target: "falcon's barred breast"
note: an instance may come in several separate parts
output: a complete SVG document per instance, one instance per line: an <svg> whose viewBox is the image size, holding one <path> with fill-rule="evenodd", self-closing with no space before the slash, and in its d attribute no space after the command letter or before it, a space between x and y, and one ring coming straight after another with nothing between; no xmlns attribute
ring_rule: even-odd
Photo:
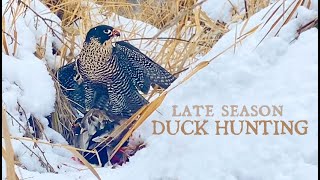
<svg viewBox="0 0 320 180"><path fill-rule="evenodd" d="M74 107L84 113L93 108L105 110L109 117L114 119L128 118L132 115L148 102L139 92L148 93L151 85L155 84L165 89L169 87L176 78L165 69L153 61L134 46L124 41L120 41L112 44L111 39L115 36L120 36L119 32L109 26L103 25L92 28L88 33L82 49L78 58L73 62L59 69L58 74L58 79L63 88L63 92L70 100Z"/></svg>

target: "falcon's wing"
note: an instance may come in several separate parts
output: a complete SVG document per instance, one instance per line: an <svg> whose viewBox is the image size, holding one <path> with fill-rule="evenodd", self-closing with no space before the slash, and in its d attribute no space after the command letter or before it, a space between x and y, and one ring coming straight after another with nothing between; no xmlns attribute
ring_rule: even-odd
<svg viewBox="0 0 320 180"><path fill-rule="evenodd" d="M82 112L82 113L85 112L84 105L84 98L85 100L84 92L84 88L81 83L80 86L74 79L75 76L76 78L77 73L74 67L75 67L75 62L72 62L60 68L57 72L57 78L61 86L62 91L67 97L75 108Z"/></svg>
<svg viewBox="0 0 320 180"><path fill-rule="evenodd" d="M57 72L57 78L61 86L62 91L67 97L73 106L80 111L80 112L85 113L85 90L84 85L83 83L79 84L76 82L75 77L76 77L78 73L75 68L75 62L72 62L60 68ZM95 100L93 104L93 108L105 109L107 111L109 107L109 99L108 94L106 88L97 86L94 86L95 94L93 98Z"/></svg>
<svg viewBox="0 0 320 180"><path fill-rule="evenodd" d="M133 84L132 80L125 70L121 68L115 74L115 78L112 83L107 86L109 87L94 87L95 92L96 91L94 99L95 99L93 106L95 108L101 109L105 110L110 117L115 120L124 118L128 118L144 105L148 103L144 98L137 90ZM85 91L83 83L79 84L74 79L78 73L75 69L75 62L66 65L59 69L57 73L57 78L62 88L63 93L67 96L73 107L74 107L83 113L85 113ZM122 52L118 57L122 58L126 58ZM121 65L121 67L129 67L126 65ZM126 60L121 62L127 62Z"/></svg>
<svg viewBox="0 0 320 180"><path fill-rule="evenodd" d="M120 41L116 43L115 44L115 48L123 52L127 57L129 65L128 70L129 73L138 89L145 93L147 93L150 87L151 83L156 84L165 89L169 87L173 81L175 81L176 78L172 75L165 69L158 64L153 61L147 56L144 54L138 49L132 45L124 41Z"/></svg>
<svg viewBox="0 0 320 180"><path fill-rule="evenodd" d="M119 50L115 49L113 52L113 58L116 58L117 65L116 70L118 71L114 71L113 76L112 83L108 83L108 91L110 104L112 104L111 114L119 114L120 116L128 118L141 108L141 107L149 102L138 92L135 82L134 84L135 79L128 73L128 68L130 68L130 65L125 54Z"/></svg>

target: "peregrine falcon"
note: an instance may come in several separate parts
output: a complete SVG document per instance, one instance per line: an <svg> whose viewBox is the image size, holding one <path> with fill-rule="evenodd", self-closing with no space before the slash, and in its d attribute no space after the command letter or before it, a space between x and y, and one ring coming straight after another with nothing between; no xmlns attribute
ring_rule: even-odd
<svg viewBox="0 0 320 180"><path fill-rule="evenodd" d="M176 78L165 69L153 61L134 46L124 41L112 42L111 39L121 34L112 27L105 25L100 25L89 30L87 34L83 47L75 62L70 63L60 68L57 72L57 78L62 88L62 90L71 103L73 107L81 112L85 115L83 119L77 119L75 129L77 136L78 147L86 149L100 148L95 146L95 139L104 134L110 133L115 126L122 120L130 117L148 102L139 92L147 94L151 85L157 85L166 90ZM104 148L99 154L101 153L105 154Z"/></svg>
<svg viewBox="0 0 320 180"><path fill-rule="evenodd" d="M120 33L112 27L105 25L100 25L89 30L87 34L83 47L76 61L61 68L58 72L58 79L60 83L64 88L63 92L67 95L73 105L82 112L87 112L93 108L104 109L111 118L121 117L122 118L128 118L148 102L139 92L148 93L151 85L156 84L165 89L176 79L173 75L152 60L135 47L127 42L123 41L112 43L111 39L116 36L120 36Z"/></svg>

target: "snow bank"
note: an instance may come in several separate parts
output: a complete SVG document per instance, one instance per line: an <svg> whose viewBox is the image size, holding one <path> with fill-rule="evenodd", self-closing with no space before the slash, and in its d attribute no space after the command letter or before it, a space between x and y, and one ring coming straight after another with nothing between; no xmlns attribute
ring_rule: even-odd
<svg viewBox="0 0 320 180"><path fill-rule="evenodd" d="M317 29L311 29L301 35L299 39L291 45L280 37L270 38L256 51L248 53L244 50L238 50L235 55L226 55L218 59L193 77L187 82L169 94L158 111L162 114L154 113L140 131L146 135L147 130L151 133L151 120L164 120L172 119L172 105L183 107L187 105L201 105L212 104L218 108L225 104L230 105L235 104L242 105L265 104L269 105L276 104L283 105L285 109L283 119L291 119L296 120L307 119L309 128L307 136L247 136L243 135L237 136L216 136L212 134L204 137L190 136L171 136L163 135L147 137L148 147L137 154L131 159L135 159L128 166L136 167L132 172L138 172L132 176L139 177L144 168L148 168L149 172L143 179L166 177L170 179L297 179L316 179L318 164L317 160L318 114L316 99L318 95L317 88L317 55ZM230 118L221 117L219 114L212 119L229 120ZM208 127L208 132L214 132L213 127ZM242 118L250 120L264 119L260 118ZM279 47L278 51L275 47Z"/></svg>
<svg viewBox="0 0 320 180"><path fill-rule="evenodd" d="M8 49L7 53L3 48L2 55L2 63L3 67L2 78L2 104L8 113L6 115L11 135L15 137L21 137L25 135L25 128L32 130L27 121L31 114L38 119L43 126L44 132L48 141L55 143L66 144L66 140L58 133L48 127L48 121L45 117L54 111L55 98L56 92L52 78L49 73L48 68L55 68L55 58L52 52L52 46L62 47L59 39L62 31L59 25L60 21L59 18L52 14L48 8L38 0L30 1L27 8L21 2L19 7L16 1L2 1L2 15L5 20L5 37L7 41ZM47 172L40 163L38 156L44 159L41 151L44 151L49 162L54 166L54 170L58 172L61 163L70 161L71 155L67 150L54 148L39 144L40 150L30 142L24 142L25 146L20 142L16 140L12 141L16 157L21 162L23 167L32 171ZM44 58L40 59L34 55L37 45L46 49ZM16 31L16 48L11 36L13 37ZM56 34L53 34L50 28L54 29ZM8 9L8 4L12 5ZM46 20L41 19L38 15Z"/></svg>
<svg viewBox="0 0 320 180"><path fill-rule="evenodd" d="M18 43L16 52L14 54L14 43L11 43L11 37L6 34L5 36L7 40L8 44L9 51L9 55L14 55L18 58L23 59L36 51L36 47L37 45L45 50L44 55L44 60L48 62L49 67L54 68L56 67L56 58L52 53L52 47L55 46L58 48L61 48L63 39L61 25L61 20L54 14L50 10L50 9L43 4L38 0L33 0L24 4L22 3L18 4L16 0L8 0L2 2L2 8L3 16L5 20L5 27L4 31L12 36L16 30L17 39L16 39Z"/></svg>
<svg viewBox="0 0 320 180"><path fill-rule="evenodd" d="M17 86L20 88L14 92L4 91L4 102L11 111L15 107L17 102L19 102L21 106L25 108L25 111L33 114L39 117L48 115L54 110L55 94L55 90L53 82L46 67L44 62L38 59L33 55L29 57L25 57L25 60L20 60L11 56L8 56L2 53L3 61L2 63L3 67L2 79L4 80L3 83L5 89L12 89ZM7 96L7 93L11 93L20 94L20 96L14 96L18 98L16 101L9 101L10 95Z"/></svg>
<svg viewBox="0 0 320 180"><path fill-rule="evenodd" d="M201 6L201 7L208 15L212 20L228 23L234 23L230 21L232 20L232 15L236 12L233 12L235 9L238 15L243 15L246 13L245 9L245 5L244 1L234 0L221 0L217 1L213 0L206 0ZM312 0L308 1L304 1L304 6L307 6L310 1L310 9L317 11L318 11L318 0ZM278 3L282 3L285 1L274 0L270 0L270 4ZM292 1L287 1L285 2L288 6Z"/></svg>
<svg viewBox="0 0 320 180"><path fill-rule="evenodd" d="M277 37L272 37L278 31L277 26L257 48L257 46L272 24L282 12L277 13L266 26L250 36L237 46L234 54L232 48L195 75L191 79L168 94L158 111L154 113L139 131L147 137L148 147L135 155L129 165L122 169L134 169L130 175L144 179L158 179L165 177L169 179L294 179L316 179L318 164L317 160L318 114L316 98L318 97L317 85L318 65L318 53L317 48L318 40L318 30L314 28L302 33L298 40L294 41L297 29L313 18L317 17L317 12L308 10L301 6L297 13L297 18L291 21L282 29ZM283 119L291 119L295 120L308 119L308 135L300 136L247 136L243 135L237 136L185 136L181 135L171 136L167 135L151 136L152 130L151 120L157 120L164 121L170 119L180 119L172 117L172 106L184 107L186 105L206 105L211 104L218 108L222 106L235 104L240 105L283 105L284 109ZM209 60L234 43L235 27L224 36L202 60ZM264 9L251 18L244 31L244 33L267 19L261 19L268 9ZM214 119L226 120L230 119L217 114ZM147 175L140 175L147 167L149 171ZM257 118L244 118L242 119L255 120L267 117L259 117ZM213 125L207 129L213 133ZM238 24L239 31L243 24Z"/></svg>
<svg viewBox="0 0 320 180"><path fill-rule="evenodd" d="M57 40L51 32L48 27L56 29L56 32L62 32L58 25L60 24L58 17L51 13L49 9L38 1L31 1L26 7L22 3L18 6L17 1L2 1L3 18L5 19L5 37L7 41L8 49L8 56L3 49L2 56L2 65L4 66L2 76L2 85L3 105L10 114L7 118L11 120L13 125L10 129L12 134L21 136L25 133L13 119L20 120L22 125L26 125L27 119L31 114L41 120L46 129L48 122L44 117L48 115L54 110L55 96L55 91L54 84L46 65L52 66L54 63L54 58L52 54L52 44L60 45ZM46 49L45 58L41 60L34 55L37 45ZM16 33L16 43L11 39ZM38 15L41 15L46 21L41 20ZM20 113L25 110L27 118L24 113ZM19 104L23 108L19 110ZM46 43L44 43L43 39L46 39Z"/></svg>

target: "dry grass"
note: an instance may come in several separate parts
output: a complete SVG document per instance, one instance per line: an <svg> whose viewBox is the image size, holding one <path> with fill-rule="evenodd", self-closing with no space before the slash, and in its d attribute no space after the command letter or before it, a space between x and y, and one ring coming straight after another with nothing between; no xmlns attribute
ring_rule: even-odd
<svg viewBox="0 0 320 180"><path fill-rule="evenodd" d="M153 37L148 37L147 43L159 44L160 49L155 48L147 52L155 61L163 66L176 76L198 60L196 56L206 54L214 45L228 30L224 23L214 21L209 18L206 13L201 10L195 0L187 0L167 1L159 4L159 1L153 0L144 0L139 4L128 3L126 0L111 0L107 1L97 0L92 0L102 6L107 17L111 17L112 13L118 14L131 19L141 20L150 24L158 28L161 32L168 29L172 29L169 35L171 38L160 39L161 33ZM78 0L43 0L51 10L61 18L64 32L64 37L67 42L61 49L56 49L63 58L59 64L64 64L74 60L75 49L82 46L74 41L75 37L79 35L84 37L86 32L93 26L89 13L90 9ZM189 79L193 75L205 67L217 57L222 54L228 49L233 48L239 43L258 29L259 25L244 33L231 45L217 56L210 60L202 62L197 66L176 86L164 92L162 90L156 89L148 94L146 98L157 97L154 101L144 107L128 120L128 122L114 132L112 137L117 137L125 129L129 126L133 126L116 147L113 152L113 155L131 135L149 116L153 112L160 106L167 93ZM55 130L59 132L72 144L73 134L70 130L76 115L71 109L69 103L66 98L62 95L60 87L55 79L54 70L49 70L55 82L55 86L57 90L56 110L52 115L52 125ZM246 14L240 14L238 9L234 5L232 21L245 20L249 19L254 13L267 6L269 2L268 0L244 0L246 7ZM2 18L2 51L9 55L15 54L18 42L16 31L12 35L5 32L3 27L8 26L15 29L15 18L11 24L5 24L4 15ZM6 149L2 148L2 156L6 159L7 165L7 174L13 178L17 176L14 172L13 165L18 163L14 161L13 151L10 151L10 137L8 133L3 135L6 143ZM98 175L92 167L77 151L85 151L87 150L76 149L70 146L60 146L73 152L75 156L82 160L89 169L99 178ZM301 4L310 7L310 0L305 1L297 0L294 4L289 16L281 26L282 27L288 22ZM13 13L14 18L20 16L28 3L29 2L25 1ZM37 57L44 58L44 52L43 45L39 44L35 53ZM301 32L317 24L317 19L311 22L307 22L305 26L301 28ZM82 19L84 25L80 28L76 28L71 25L78 19ZM13 53L9 53L8 43L11 41L15 43ZM133 38L138 32L134 28L128 38ZM29 141L32 139L22 138L14 138L24 141ZM269 31L271 31L280 21L276 21ZM7 124L3 125L2 129L8 131ZM266 18L271 17L275 14L271 12ZM44 143L35 140L32 136L34 143ZM282 10L285 11L288 5L278 7L286 7ZM2 111L4 120L4 111Z"/></svg>
<svg viewBox="0 0 320 180"><path fill-rule="evenodd" d="M69 144L74 144L74 134L72 130L72 127L73 123L77 118L76 119L77 114L73 111L70 103L67 98L63 95L62 90L63 87L60 86L58 81L55 78L54 82L55 82L56 93L57 91L55 106L55 110L56 111L51 114L52 124L52 128L58 132L63 135L63 137L67 140Z"/></svg>
<svg viewBox="0 0 320 180"><path fill-rule="evenodd" d="M173 73L181 71L184 68L197 60L196 56L200 54L204 54L208 52L217 41L227 30L224 24L210 20L203 11L199 9L199 5L194 4L194 1L186 0L177 1L177 3L173 1L169 1L158 6L157 7L158 1L150 0L142 1L142 4L139 5L128 3L124 1L102 1L96 0L95 2L101 5L101 9L107 17L111 18L112 13L117 13L129 18L144 21L162 30L170 28L174 26L169 40L157 39L159 35L155 37L151 37L154 44L164 44L163 48L157 51L166 53L157 53L157 56L151 57L156 61L164 66ZM44 0L52 10L61 17L64 30L69 39L73 39L75 35L80 35L84 37L86 32L93 26L90 17L88 7L84 6L80 1L73 0L61 1ZM82 29L74 28L70 26L76 19L81 19L84 23ZM137 30L144 31L145 29L133 29L130 33L132 37L136 34L138 34ZM81 47L81 44L71 44L71 46L76 46ZM147 54L154 54L151 52L147 52ZM136 22L132 21L132 25ZM71 48L71 52L75 51ZM120 29L124 31L126 29Z"/></svg>

